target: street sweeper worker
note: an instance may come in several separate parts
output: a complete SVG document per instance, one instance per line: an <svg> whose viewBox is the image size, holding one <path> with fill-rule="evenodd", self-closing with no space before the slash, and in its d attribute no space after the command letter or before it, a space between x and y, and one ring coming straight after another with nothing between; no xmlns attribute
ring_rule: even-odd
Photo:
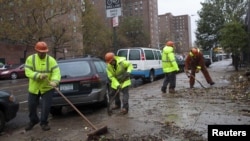
<svg viewBox="0 0 250 141"><path fill-rule="evenodd" d="M184 67L185 72L189 77L189 79L190 88L193 88L195 83L195 74L200 72L198 71L201 71L202 72L208 84L213 85L215 84L211 78L207 69L205 65L203 54L198 48L192 48L186 58L185 63L185 69ZM189 70L190 68L191 72L190 74ZM192 77L189 76L194 76Z"/></svg>
<svg viewBox="0 0 250 141"><path fill-rule="evenodd" d="M176 81L176 74L179 70L178 64L177 64L174 52L174 42L170 41L168 41L167 40L166 45L163 49L162 54L162 68L165 75L165 76L162 87L161 88L162 93L166 93L166 90L169 83L169 93L175 93Z"/></svg>
<svg viewBox="0 0 250 141"><path fill-rule="evenodd" d="M29 56L28 57L25 62L25 74L29 80L29 84L28 91L29 92L28 96L29 122L25 129L26 131L31 130L34 126L40 122L41 129L45 131L50 130L50 126L48 124L48 118L50 110L50 107L52 103L52 96L54 92L53 88L57 86L58 85L61 78L60 70L57 63L55 59L47 54L48 50L48 47L46 43L42 41L40 41L36 43L35 47L36 53ZM41 107L40 118L38 117L38 113L37 109L39 104L39 100L41 97Z"/></svg>
<svg viewBox="0 0 250 141"><path fill-rule="evenodd" d="M131 85L130 74L133 69L133 68L132 64L128 61L127 61L125 57L123 57L115 56L114 53L110 52L107 52L105 56L105 60L107 64L107 69L106 67L108 77L111 82L111 88L112 88L111 92L111 96L114 96L116 91L119 89L123 93L122 104L122 110L121 107L121 105L120 94L118 93L115 98L115 107L112 107L113 110L118 109L121 109L121 115L122 114L127 114L127 113L129 109L129 86Z"/></svg>

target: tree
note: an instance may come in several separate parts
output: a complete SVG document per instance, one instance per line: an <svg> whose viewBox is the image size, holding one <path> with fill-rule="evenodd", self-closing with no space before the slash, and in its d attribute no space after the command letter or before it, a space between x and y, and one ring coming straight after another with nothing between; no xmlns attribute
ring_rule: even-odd
<svg viewBox="0 0 250 141"><path fill-rule="evenodd" d="M220 31L220 44L226 51L236 53L234 54L238 54L247 46L248 36L248 35L245 30L244 31L243 25L236 21L232 21L232 22L225 24L225 25Z"/></svg>
<svg viewBox="0 0 250 141"><path fill-rule="evenodd" d="M222 5L220 0L219 1L215 1L217 0L209 2L201 3L202 7L202 10L198 12L199 16L200 16L200 20L197 21L197 31L195 32L196 36L197 39L196 44L205 50L208 50L218 44L217 33L217 32L224 23L224 19L223 16L220 11L220 6Z"/></svg>
<svg viewBox="0 0 250 141"><path fill-rule="evenodd" d="M233 1L227 0L208 0L203 3L201 3L202 7L201 11L198 12L199 16L200 16L200 20L197 21L197 30L195 34L197 39L196 44L200 46L205 50L208 50L215 46L219 45L219 39L221 39L219 31L224 27L224 24L228 23L235 20L235 21L239 21L241 23L246 12L246 0L237 0Z"/></svg>
<svg viewBox="0 0 250 141"><path fill-rule="evenodd" d="M127 17L122 20L121 24L118 29L118 39L119 47L133 47L144 46L148 46L150 43L149 36L148 36L149 34L144 32L143 22L141 18L137 17Z"/></svg>
<svg viewBox="0 0 250 141"><path fill-rule="evenodd" d="M82 51L84 55L87 54L94 54L97 56L104 56L103 53L104 52L109 51L112 44L112 34L105 26L101 20L101 19L92 5L89 0L85 0L85 11L82 11L81 18L80 16L81 22L81 27L77 27L82 30L81 31L83 43L83 51Z"/></svg>
<svg viewBox="0 0 250 141"><path fill-rule="evenodd" d="M11 1L0 1L0 4L2 8L0 11L1 15L0 14L1 20L0 26L4 27L3 32L0 32L0 39L11 40L13 43L26 45L26 49L24 52L24 58L26 57L26 53L29 47L34 45L38 41L42 40L47 41L51 48L54 50L69 41L69 37L65 33L70 30L71 27L67 21L68 20L63 20L70 11L71 9L71 3L65 0L43 1L44 0L28 1L13 0ZM56 51L54 55L56 57Z"/></svg>

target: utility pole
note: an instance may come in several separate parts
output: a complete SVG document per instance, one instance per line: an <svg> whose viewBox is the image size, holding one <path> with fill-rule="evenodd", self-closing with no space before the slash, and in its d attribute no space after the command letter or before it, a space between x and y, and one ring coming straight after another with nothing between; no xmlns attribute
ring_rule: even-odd
<svg viewBox="0 0 250 141"><path fill-rule="evenodd" d="M84 43L84 38L83 33L84 35L84 20L85 6L85 0L81 0L81 20L82 34L82 40L83 52L83 56L85 54Z"/></svg>

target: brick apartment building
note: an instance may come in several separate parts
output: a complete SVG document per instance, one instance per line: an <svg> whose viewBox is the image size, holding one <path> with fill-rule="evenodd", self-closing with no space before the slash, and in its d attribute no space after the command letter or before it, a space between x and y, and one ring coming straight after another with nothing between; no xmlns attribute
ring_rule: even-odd
<svg viewBox="0 0 250 141"><path fill-rule="evenodd" d="M149 33L150 38L150 42L148 46L154 48L158 48L164 43L169 39L174 40L177 44L177 52L183 52L188 50L191 45L190 21L190 17L188 15L174 16L170 13L158 16L158 4L157 0L121 0L122 6L122 16L119 16L120 22L122 22L124 17L129 16L139 16L143 21L143 27L145 32ZM29 48L26 52L24 47L18 47L18 50L10 45L5 43L1 43L0 46L1 50L0 57L0 61L7 63L8 62L19 63L23 63L24 57L34 52L33 48ZM97 12L102 18L103 23L112 31L111 21L112 19L106 17L106 0L88 0L91 2L98 12ZM71 45L67 47L67 56L74 56L78 55L79 51L73 52L75 47L79 48L83 48L82 43L81 33L80 35L75 27L73 31L73 40L69 44ZM76 8L74 8L67 18L67 20L75 20L71 22L76 27L79 22L77 18L79 14L83 14L79 11L84 5L84 0L72 0L71 3L74 3ZM53 55L53 50L50 50L49 54ZM59 52L57 59L60 55L64 55ZM77 8L79 10L73 10Z"/></svg>
<svg viewBox="0 0 250 141"><path fill-rule="evenodd" d="M1 50L0 55L0 62L6 64L19 64L24 63L25 59L24 60L25 56L25 55L29 55L35 52L35 50L31 50L27 51L25 46L17 45L13 45L7 42L0 42L0 46Z"/></svg>
<svg viewBox="0 0 250 141"><path fill-rule="evenodd" d="M157 48L158 46L159 39L158 28L158 4L157 0L121 0L122 6L122 16L119 16L120 22L122 22L124 18L124 17L131 16L136 16L142 18L144 27L144 31L150 34L150 43L148 46L148 47ZM107 0L92 0L92 3L100 15L100 17L103 17L103 20L107 26L111 28L111 22L112 18L107 18L106 15L106 6L105 1Z"/></svg>
<svg viewBox="0 0 250 141"><path fill-rule="evenodd" d="M176 47L176 51L177 53L181 53L188 52L190 48L191 46L192 48L191 41L192 41L191 36L191 25L190 16L188 15L182 15L174 16L170 13L165 13L167 14L160 15L158 16L159 30L159 40L161 45L165 45L164 44L167 40L171 40L175 42Z"/></svg>

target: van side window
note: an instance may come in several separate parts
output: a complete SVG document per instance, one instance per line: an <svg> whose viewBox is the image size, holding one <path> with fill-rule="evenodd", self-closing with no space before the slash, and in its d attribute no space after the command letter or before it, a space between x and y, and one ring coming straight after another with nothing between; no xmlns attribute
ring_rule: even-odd
<svg viewBox="0 0 250 141"><path fill-rule="evenodd" d="M160 61L162 59L161 52L159 51L157 51L157 55L158 55Z"/></svg>
<svg viewBox="0 0 250 141"><path fill-rule="evenodd" d="M140 60L140 55L141 57L140 52L139 50L138 50L130 50L129 56L129 60Z"/></svg>
<svg viewBox="0 0 250 141"><path fill-rule="evenodd" d="M155 56L155 60L159 60L159 55L156 53L159 51L153 50L154 56Z"/></svg>
<svg viewBox="0 0 250 141"><path fill-rule="evenodd" d="M144 50L145 54L146 61L147 60L154 60L154 55L152 50Z"/></svg>
<svg viewBox="0 0 250 141"><path fill-rule="evenodd" d="M118 56L121 56L126 58L127 60L127 56L128 50L121 50L118 52Z"/></svg>

